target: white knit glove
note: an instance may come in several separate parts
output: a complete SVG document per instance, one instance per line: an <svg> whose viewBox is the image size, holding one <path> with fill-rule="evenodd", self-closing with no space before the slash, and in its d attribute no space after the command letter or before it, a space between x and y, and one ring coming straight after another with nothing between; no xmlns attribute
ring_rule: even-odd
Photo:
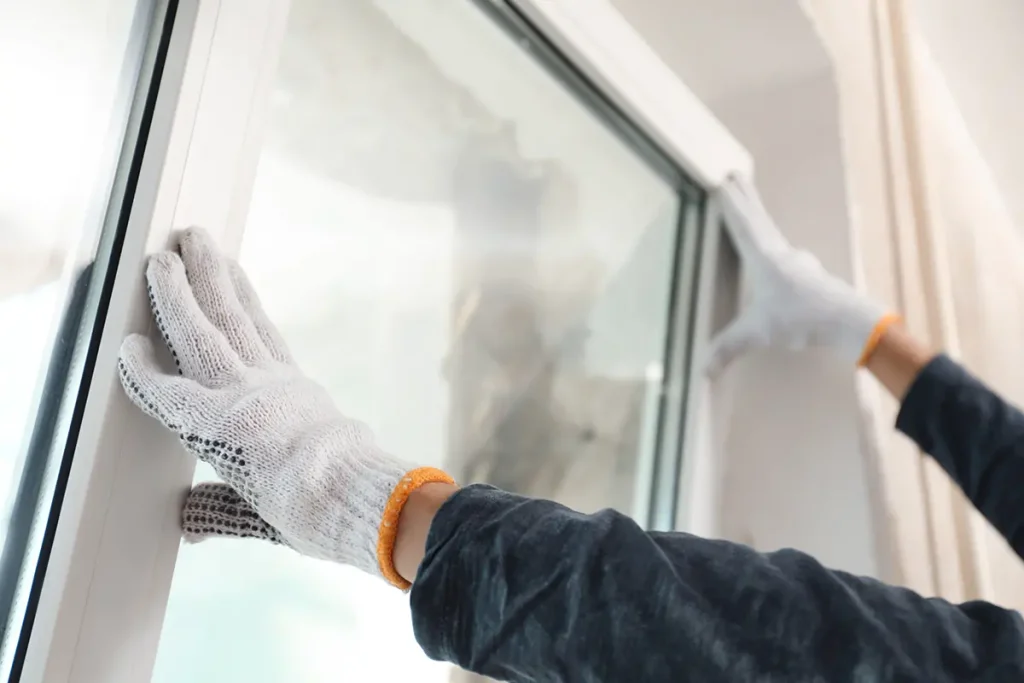
<svg viewBox="0 0 1024 683"><path fill-rule="evenodd" d="M191 229L180 236L179 254L168 252L153 255L147 267L148 290L155 319L177 368L177 375L163 371L149 338L134 334L123 342L119 366L125 392L141 409L177 433L185 448L211 466L253 509L247 511L238 500L222 502L209 511L201 509L204 494L228 495L221 489L205 489L193 494L186 509L186 535L223 532L248 519L253 527L237 531L281 542L307 555L352 565L404 587L408 584L394 572L391 557L398 514L410 491L427 481L452 481L445 473L429 468L416 468L381 451L367 425L341 415L324 389L301 373L272 323L267 318L248 280L237 264L220 255L204 231ZM195 513L210 512L208 525L196 522Z"/></svg>
<svg viewBox="0 0 1024 683"><path fill-rule="evenodd" d="M725 225L738 251L753 296L749 306L712 342L707 365L709 373L716 374L736 358L750 351L769 347L796 350L815 347L831 347L853 366L865 357L886 325L899 318L857 293L849 284L829 274L812 254L794 248L779 231L750 183L733 177L718 191Z"/></svg>

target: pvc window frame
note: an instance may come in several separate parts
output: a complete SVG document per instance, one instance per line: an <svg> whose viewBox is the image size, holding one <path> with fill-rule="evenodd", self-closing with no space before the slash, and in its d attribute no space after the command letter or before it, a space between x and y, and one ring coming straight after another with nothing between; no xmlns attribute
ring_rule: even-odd
<svg viewBox="0 0 1024 683"><path fill-rule="evenodd" d="M180 540L179 511L192 479L194 464L173 436L135 409L122 394L115 370L119 345L127 333L153 333L143 282L145 256L166 246L172 231L192 225L205 225L229 254L237 254L248 208L290 3L285 0L161 0L173 24L162 62L160 82L78 436L42 578L32 608L32 627L12 680L24 683L135 683L151 679ZM750 175L753 163L746 151L675 76L606 0L577 3L566 0L473 0L507 28L529 32L527 49L551 52L567 70L558 77L578 80L599 96L589 103L679 188L688 176L698 190L715 188L729 173ZM706 384L696 366L711 325L706 309L717 277L708 253L720 240L713 202L705 202L681 233L702 256L687 268L677 268L676 293L689 297L672 327L681 332L666 350L666 371L695 381L665 382L660 415L676 413L686 426L683 441L661 449L676 459L654 466L667 483L651 505L651 526L695 530L693 505L678 506L701 481L699 464L714 455L702 447Z"/></svg>

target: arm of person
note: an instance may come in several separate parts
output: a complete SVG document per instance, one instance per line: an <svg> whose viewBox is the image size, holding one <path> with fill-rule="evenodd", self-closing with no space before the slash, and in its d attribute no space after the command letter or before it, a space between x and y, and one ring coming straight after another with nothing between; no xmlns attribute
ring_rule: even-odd
<svg viewBox="0 0 1024 683"><path fill-rule="evenodd" d="M416 572L410 599L415 636L427 655L500 680L674 683L691 680L712 683L738 681L927 681L1024 680L1024 623L1018 613L981 602L958 605L827 568L808 555L790 549L763 554L742 545L677 533L646 532L627 516L608 510L587 516L550 501L526 498L480 484L457 490L433 484L416 492L403 513L395 562L403 572Z"/></svg>
<svg viewBox="0 0 1024 683"><path fill-rule="evenodd" d="M414 632L427 654L475 672L508 680L677 680L680 671L700 680L904 680L953 681L1024 675L1024 623L1016 612L980 602L957 605L824 567L808 555L789 549L765 555L740 545L681 534L646 533L627 517L612 511L585 516L548 501L528 499L479 485L460 491L449 485L431 484L414 493L402 514L394 561L412 586ZM903 404L897 426L936 459L1020 554L1021 536L1019 495L1024 477L1024 417L948 358L929 349L891 320L881 324L861 362Z"/></svg>
<svg viewBox="0 0 1024 683"><path fill-rule="evenodd" d="M900 327L899 317L856 292L850 285L829 274L813 256L790 246L771 218L751 185L735 178L718 193L726 225L752 281L753 303L715 340L708 371L716 373L741 354L764 347L798 349L814 346L827 347L852 366L865 366L903 405L896 425L944 468L1022 558L1024 554L1024 416L943 354L936 354Z"/></svg>
<svg viewBox="0 0 1024 683"><path fill-rule="evenodd" d="M830 569L795 549L763 554L740 545L679 534L649 533L613 510L585 516L548 501L528 499L478 485L458 491L438 485L413 495L400 529L395 562L413 584L411 600L416 637L429 655L477 672L507 680L672 681L682 675L704 681L755 680L1019 680L1024 674L1024 625L1019 614L981 601L957 605ZM717 341L709 363L714 373L743 352L762 345L794 348L823 344L870 371L903 405L898 426L939 461L1012 544L1021 507L1013 504L1024 433L1022 416L948 359L914 340L885 309L863 299L846 284L828 275L811 256L793 250L772 225L746 188L732 186L727 217L737 245L754 275L755 303Z"/></svg>
<svg viewBox="0 0 1024 683"><path fill-rule="evenodd" d="M1008 403L945 355L934 353L899 326L892 326L885 333L864 366L902 403L896 427L937 461L958 484L973 504L1003 536L1018 555L1024 558L1024 413Z"/></svg>

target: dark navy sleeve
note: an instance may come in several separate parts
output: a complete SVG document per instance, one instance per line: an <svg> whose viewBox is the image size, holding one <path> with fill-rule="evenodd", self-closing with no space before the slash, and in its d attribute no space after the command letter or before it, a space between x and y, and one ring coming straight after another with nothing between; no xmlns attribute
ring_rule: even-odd
<svg viewBox="0 0 1024 683"><path fill-rule="evenodd" d="M526 498L478 484L459 491L441 507L430 528L426 552L410 596L415 636L427 655L503 681L562 683L732 683L736 682L809 683L1024 681L1024 622L1018 614L981 601L957 605L827 568L795 549L763 554L741 545L675 533L648 533L627 517L611 510L584 516L550 501Z"/></svg>
<svg viewBox="0 0 1024 683"><path fill-rule="evenodd" d="M959 485L974 505L1002 535L1019 556L1024 557L1024 414L1001 398L948 357L940 355L927 365L917 378L905 398L897 422L897 428L916 442L921 449L931 455Z"/></svg>

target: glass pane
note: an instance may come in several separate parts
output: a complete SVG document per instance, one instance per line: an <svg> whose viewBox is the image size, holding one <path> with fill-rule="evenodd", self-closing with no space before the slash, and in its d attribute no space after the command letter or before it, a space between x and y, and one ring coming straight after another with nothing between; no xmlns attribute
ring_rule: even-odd
<svg viewBox="0 0 1024 683"><path fill-rule="evenodd" d="M611 506L630 512L651 418L649 377L660 377L681 204L678 194L571 92L469 2L294 0L241 254L243 262L304 370L330 389L340 409L371 424L384 447L412 461L443 466L461 481L484 480L511 490L558 499L585 511ZM406 596L371 577L260 543L213 541L180 552L154 680L162 683L204 679L243 682L448 681L451 667L426 660L413 639ZM211 470L201 467L197 479L215 479Z"/></svg>
<svg viewBox="0 0 1024 683"><path fill-rule="evenodd" d="M43 523L53 495L54 476L68 435L65 399L76 400L82 371L81 360L95 314L96 282L108 257L110 239L100 237L108 205L115 206L111 195L154 5L134 0L43 0L26 3L0 3L0 230L0 375L0 571L0 678L6 680L25 608L26 590L35 569Z"/></svg>

